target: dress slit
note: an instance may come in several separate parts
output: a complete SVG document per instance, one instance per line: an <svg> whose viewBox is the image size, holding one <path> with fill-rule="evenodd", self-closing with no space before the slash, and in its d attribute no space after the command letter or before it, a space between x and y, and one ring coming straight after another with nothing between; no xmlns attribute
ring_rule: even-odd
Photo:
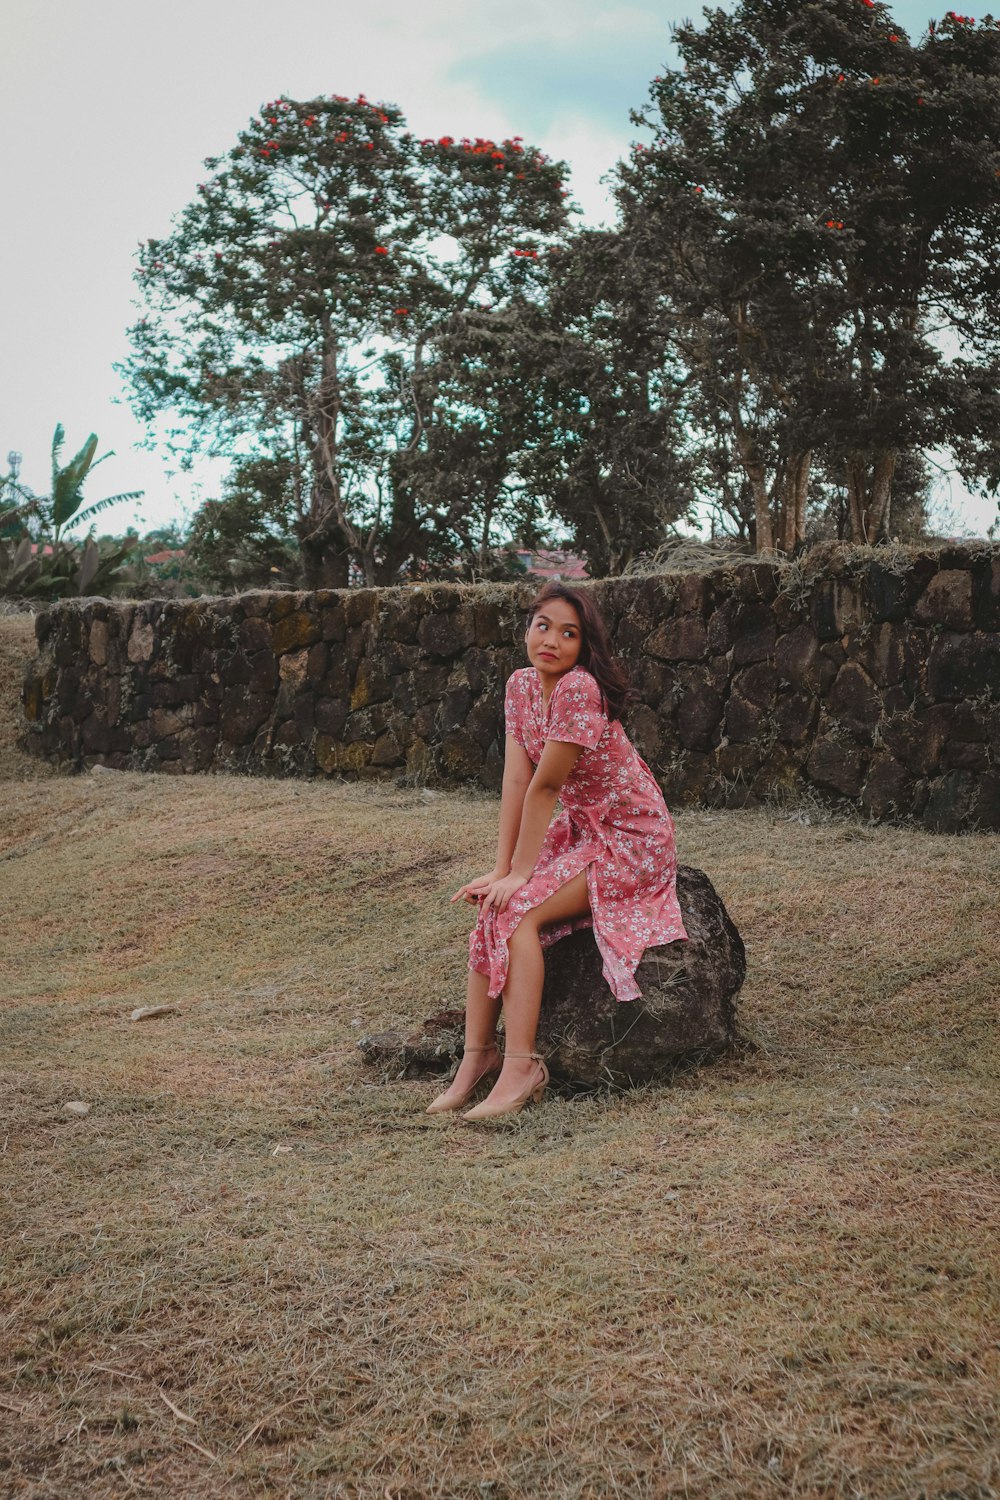
<svg viewBox="0 0 1000 1500"><path fill-rule="evenodd" d="M539 929L539 938L543 949L572 931L593 926L593 910L594 888L590 871L599 855L599 849L585 846L573 851L575 858L563 856L559 877L552 883L553 870L537 871L512 900L506 911L497 915L492 908L484 916L480 912L476 931L481 933L487 956L487 966L481 971L490 973L491 983L488 993L492 999L498 997L503 991L509 967L509 941L525 914L540 905L583 871L587 871L587 886L590 911L575 918L567 918Z"/></svg>

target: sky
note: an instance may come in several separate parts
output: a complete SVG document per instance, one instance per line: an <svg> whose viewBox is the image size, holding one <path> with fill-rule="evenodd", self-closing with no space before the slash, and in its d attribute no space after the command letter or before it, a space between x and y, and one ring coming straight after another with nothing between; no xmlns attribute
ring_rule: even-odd
<svg viewBox="0 0 1000 1500"><path fill-rule="evenodd" d="M67 456L93 431L114 454L91 479L86 498L143 488L144 501L105 513L101 524L146 528L188 518L201 500L216 495L223 468L204 469L197 478L170 474L161 455L140 449L144 432L126 406L114 363L126 354L126 329L134 319L134 253L139 240L163 235L196 190L204 157L225 152L260 104L278 95L365 94L399 104L417 135L522 136L571 166L573 194L586 222L610 221L613 212L603 179L637 136L628 113L645 102L650 79L671 62L670 26L700 10L680 3L602 3L596 0L357 0L172 0L170 5L104 0L6 0L0 116L4 153L0 300L0 465L9 449L23 453L21 479L39 493L48 489L50 444L57 420L65 426ZM996 502L977 500L942 478L937 497L945 531L981 535L996 515ZM898 0L893 15L913 35L939 10L919 0Z"/></svg>

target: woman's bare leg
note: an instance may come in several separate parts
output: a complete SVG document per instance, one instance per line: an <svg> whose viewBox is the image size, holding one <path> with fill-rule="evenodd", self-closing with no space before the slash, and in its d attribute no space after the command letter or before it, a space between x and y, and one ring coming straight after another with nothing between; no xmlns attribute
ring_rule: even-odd
<svg viewBox="0 0 1000 1500"><path fill-rule="evenodd" d="M544 976L544 961L539 935L539 928L586 914L590 909L586 870L564 885L546 901L525 914L509 940L509 969L503 996L505 1038L505 1060L501 1074L488 1097L491 1103L502 1106L522 1092L528 1077L538 1070L531 1057L516 1055L534 1052Z"/></svg>
<svg viewBox="0 0 1000 1500"><path fill-rule="evenodd" d="M468 975L465 1028L465 1051L454 1079L441 1098L446 1102L452 1097L459 1098L467 1094L491 1060L487 1053L478 1049L487 1048L496 1043L496 1030L501 1008L501 997L491 999L488 995L489 976L470 970Z"/></svg>

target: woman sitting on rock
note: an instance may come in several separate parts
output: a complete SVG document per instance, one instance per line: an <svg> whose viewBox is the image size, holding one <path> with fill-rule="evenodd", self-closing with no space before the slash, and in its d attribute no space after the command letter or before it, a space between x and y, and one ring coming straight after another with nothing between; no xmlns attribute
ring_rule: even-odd
<svg viewBox="0 0 1000 1500"><path fill-rule="evenodd" d="M532 603L525 639L530 666L514 672L506 685L506 750L495 869L463 886L452 899L480 905L478 919L471 937L464 1054L451 1086L429 1106L429 1113L462 1110L480 1081L499 1073L488 1098L462 1116L475 1121L516 1112L541 1097L550 1075L535 1046L544 975L542 948L580 927L592 925L608 983L619 1002L641 995L633 976L645 949L686 938L676 893L676 857L673 824L654 776L629 741L619 720L629 692L625 671L614 658L602 618L587 593L550 582ZM503 1004L506 1049L500 1053L495 1030ZM552 819L557 798L564 809Z"/></svg>

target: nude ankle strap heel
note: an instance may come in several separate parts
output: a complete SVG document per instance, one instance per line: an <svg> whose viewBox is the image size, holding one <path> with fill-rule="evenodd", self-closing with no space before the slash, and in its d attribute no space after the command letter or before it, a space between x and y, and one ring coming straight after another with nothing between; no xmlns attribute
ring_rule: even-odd
<svg viewBox="0 0 1000 1500"><path fill-rule="evenodd" d="M427 1113L455 1112L464 1108L481 1081L491 1073L499 1071L502 1064L502 1055L496 1042L483 1047L464 1047L463 1056L467 1053L478 1053L497 1052L497 1059L494 1065L483 1068L469 1088L461 1095L445 1102L450 1090L446 1090L433 1101L426 1109Z"/></svg>
<svg viewBox="0 0 1000 1500"><path fill-rule="evenodd" d="M536 1103L540 1102L550 1078L549 1071L543 1057L536 1052L517 1054L507 1052L504 1057L517 1058L531 1058L539 1064L541 1071L541 1078L536 1076L516 1098L501 1106L491 1106L488 1099L460 1117L465 1121L477 1121L520 1112L529 1101Z"/></svg>

